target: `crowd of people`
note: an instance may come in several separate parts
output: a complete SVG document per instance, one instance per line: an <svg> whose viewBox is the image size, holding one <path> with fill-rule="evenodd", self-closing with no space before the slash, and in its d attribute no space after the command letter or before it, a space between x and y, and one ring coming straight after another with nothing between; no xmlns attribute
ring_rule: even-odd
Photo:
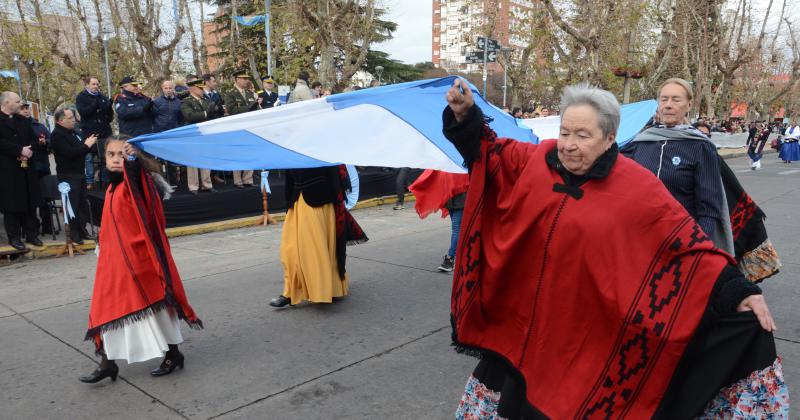
<svg viewBox="0 0 800 420"><path fill-rule="evenodd" d="M84 88L76 95L74 103L62 105L55 111L52 131L31 116L30 103L22 101L14 92L6 92L1 96L3 119L0 145L3 149L1 170L8 182L0 183L0 192L7 238L13 248L23 251L27 245L42 246L41 235L54 233L53 216L42 198L41 179L54 173L50 167L50 154L54 157L58 182L67 182L70 187L69 195L75 216L70 222L70 239L77 244L96 239L86 228L89 218L88 191L106 186L109 181L105 160L105 145L113 132L112 126L116 118L119 136L132 137L161 132L185 125L282 105L271 75L261 78L262 90L256 90L252 78L246 70L233 73L233 86L225 92L218 92L219 82L214 74L188 75L182 80L162 80L159 95L151 98L142 92L142 83L131 76L124 77L118 84L119 92L110 97L101 91L99 78L92 76L84 78ZM186 188L190 193L217 192L215 185L226 184L231 177L233 186L242 189L258 186L257 174L252 171L214 172L205 168L181 167L163 161L156 180L175 188ZM330 95L331 91L318 82L310 83L308 71L300 71L294 88L288 96L288 103Z"/></svg>

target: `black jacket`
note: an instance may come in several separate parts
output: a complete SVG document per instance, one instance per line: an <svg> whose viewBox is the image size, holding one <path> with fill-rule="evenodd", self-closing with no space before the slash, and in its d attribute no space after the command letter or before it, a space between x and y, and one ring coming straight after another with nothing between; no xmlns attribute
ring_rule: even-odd
<svg viewBox="0 0 800 420"><path fill-rule="evenodd" d="M65 175L73 174L84 174L85 168L85 155L90 152L90 148L85 145L82 138L73 130L69 130L57 124L51 135L51 146L53 150L56 164L56 173Z"/></svg>
<svg viewBox="0 0 800 420"><path fill-rule="evenodd" d="M668 141L657 142L630 142L622 148L621 153L658 175L666 187L676 200L682 204L703 229L706 234L713 238L715 235L717 220L722 220L723 209L721 197L723 196L718 157L714 144L709 141L688 140L680 141Z"/></svg>
<svg viewBox="0 0 800 420"><path fill-rule="evenodd" d="M0 181L0 211L7 212L25 212L39 205L41 198L38 174L30 162L27 168L22 168L21 163L18 159L24 146L33 146L37 141L31 124L28 119L18 115L10 116L0 112Z"/></svg>
<svg viewBox="0 0 800 420"><path fill-rule="evenodd" d="M101 93L93 95L85 89L77 95L75 100L77 110L80 116L82 134L87 137L94 133L98 134L98 138L105 138L113 134L110 125L114 117L111 100Z"/></svg>
<svg viewBox="0 0 800 420"><path fill-rule="evenodd" d="M162 95L153 100L153 113L154 117L153 124L153 132L157 133L182 126L181 105L181 100L176 96L172 98L167 98Z"/></svg>
<svg viewBox="0 0 800 420"><path fill-rule="evenodd" d="M42 174L50 174L50 168L49 156L50 152L50 133L46 126L42 124L34 118L30 118L30 119L34 133L37 139L32 148L33 156L30 161L36 171ZM41 135L46 139L44 144L38 141Z"/></svg>
<svg viewBox="0 0 800 420"><path fill-rule="evenodd" d="M310 207L319 207L329 203L337 203L339 193L342 189L342 183L339 174L339 169L335 166L325 167L303 169L293 169L287 171L285 191L287 204L287 208L292 208L302 192L304 200Z"/></svg>
<svg viewBox="0 0 800 420"><path fill-rule="evenodd" d="M224 101L221 95L216 91L204 91L204 97L208 100L209 104L209 108L208 117L209 120L222 117L225 115Z"/></svg>
<svg viewBox="0 0 800 420"><path fill-rule="evenodd" d="M279 99L278 93L274 92L262 92L259 96L262 98L261 109L265 109L274 107L276 103Z"/></svg>
<svg viewBox="0 0 800 420"><path fill-rule="evenodd" d="M119 133L123 135L134 137L145 134L152 133L153 126L152 105L152 101L149 97L139 94L134 94L124 91L117 96L114 108L117 114L119 125Z"/></svg>

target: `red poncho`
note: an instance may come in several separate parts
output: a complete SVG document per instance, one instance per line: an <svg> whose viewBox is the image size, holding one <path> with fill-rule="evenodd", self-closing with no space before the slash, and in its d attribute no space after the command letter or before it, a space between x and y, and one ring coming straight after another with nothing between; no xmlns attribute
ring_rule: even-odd
<svg viewBox="0 0 800 420"><path fill-rule="evenodd" d="M127 163L124 180L116 186L110 185L106 193L99 238L100 249L90 310L86 340L94 340L98 352L102 347L101 334L106 331L122 327L166 306L172 307L179 317L194 327L203 327L188 301L179 274L172 257L165 231L165 221L161 200L148 173L137 164Z"/></svg>
<svg viewBox="0 0 800 420"><path fill-rule="evenodd" d="M432 213L442 209L442 218L447 217L448 212L445 206L449 200L458 195L467 192L469 185L469 176L466 174L457 174L433 170L425 170L416 181L409 186L409 190L415 195L415 209L421 219L425 218Z"/></svg>
<svg viewBox="0 0 800 420"><path fill-rule="evenodd" d="M677 365L702 316L717 278L732 258L716 249L689 215L650 172L620 155L606 177L585 182L580 199L564 193L562 177L545 162L546 153L556 146L551 140L537 145L496 138L485 126L479 154L471 168L470 183L457 253L451 306L455 344L462 349L488 350L503 357L525 380L527 401L550 418L651 418L666 390Z"/></svg>

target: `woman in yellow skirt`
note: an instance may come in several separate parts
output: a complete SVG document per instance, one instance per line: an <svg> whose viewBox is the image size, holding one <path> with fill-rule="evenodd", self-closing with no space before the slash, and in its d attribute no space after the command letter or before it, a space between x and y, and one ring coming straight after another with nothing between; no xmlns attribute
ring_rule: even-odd
<svg viewBox="0 0 800 420"><path fill-rule="evenodd" d="M269 303L275 308L307 301L315 303L331 303L333 298L346 296L348 292L348 278L345 268L345 245L366 242L367 237L345 207L345 194L351 188L345 165L330 167L291 170L287 171L286 194L288 209L283 229L280 256L284 271L284 289L282 294Z"/></svg>

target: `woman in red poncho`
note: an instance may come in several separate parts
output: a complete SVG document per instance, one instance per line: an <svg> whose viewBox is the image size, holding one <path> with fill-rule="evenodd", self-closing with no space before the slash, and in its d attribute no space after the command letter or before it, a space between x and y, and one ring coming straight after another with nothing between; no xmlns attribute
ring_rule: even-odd
<svg viewBox="0 0 800 420"><path fill-rule="evenodd" d="M566 87L562 96L559 140L532 144L497 138L474 103L469 86L458 79L447 95L448 105L443 114L444 133L463 156L471 175L457 253L451 305L454 344L459 350L482 356L467 384L455 417L466 419L630 418L647 419L731 418L736 411L756 413L755 418L788 418L788 396L772 334L776 327L758 287L744 278L731 256L717 248L690 215L653 174L619 153L615 139L620 120L619 105L613 94L587 85Z"/></svg>
<svg viewBox="0 0 800 420"><path fill-rule="evenodd" d="M139 362L165 356L160 366L151 372L151 376L163 376L184 365L184 358L177 345L183 341L179 327L179 319L186 321L191 327L202 328L202 323L189 304L166 237L164 216L160 198L148 170L157 170L157 166L144 155L139 155L134 147L121 138L110 138L106 144L105 158L111 184L106 193L99 239L99 253L86 339L94 342L97 354L102 357L100 365L93 373L78 378L83 382L95 383L107 377L116 380L118 368L114 360L124 359L129 363Z"/></svg>

